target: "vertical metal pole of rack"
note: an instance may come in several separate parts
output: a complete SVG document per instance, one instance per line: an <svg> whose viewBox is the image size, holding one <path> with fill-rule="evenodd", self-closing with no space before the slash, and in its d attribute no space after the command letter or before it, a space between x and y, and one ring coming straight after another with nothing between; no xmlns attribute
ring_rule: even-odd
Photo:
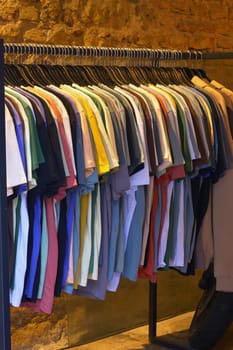
<svg viewBox="0 0 233 350"><path fill-rule="evenodd" d="M163 336L157 336L157 283L151 282L149 282L149 339L150 343L155 344L156 344L163 347L164 348L175 350L192 350L192 349L189 344L188 340L188 336L187 332L183 332L185 334L176 336L176 334L170 334Z"/></svg>
<svg viewBox="0 0 233 350"><path fill-rule="evenodd" d="M0 350L11 350L10 321L9 291L9 270L8 266L9 248L8 243L7 220L7 207L6 184L6 153L5 130L4 86L4 51L3 40L0 40Z"/></svg>

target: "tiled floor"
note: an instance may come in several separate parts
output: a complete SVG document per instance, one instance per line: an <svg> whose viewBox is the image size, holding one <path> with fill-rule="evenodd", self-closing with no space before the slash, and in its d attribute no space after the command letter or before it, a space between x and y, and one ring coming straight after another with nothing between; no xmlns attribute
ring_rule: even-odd
<svg viewBox="0 0 233 350"><path fill-rule="evenodd" d="M161 345L154 344L150 344L148 338L148 327L144 326L113 336L91 343L72 348L72 350L165 350L169 348ZM158 339L172 339L177 344L179 344L178 347L170 347L170 349L192 349L188 344L186 333L191 321L193 313L187 313L164 321L159 322L157 328L157 333L160 338ZM233 350L233 327L231 327L226 333L224 337L213 350Z"/></svg>

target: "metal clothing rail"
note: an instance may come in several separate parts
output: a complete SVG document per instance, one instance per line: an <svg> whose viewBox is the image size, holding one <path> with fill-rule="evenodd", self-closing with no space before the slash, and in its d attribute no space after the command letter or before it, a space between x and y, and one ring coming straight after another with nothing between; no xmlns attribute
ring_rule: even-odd
<svg viewBox="0 0 233 350"><path fill-rule="evenodd" d="M49 45L29 43L4 43L4 54L22 55L63 56L92 57L112 57L132 59L159 60L198 60L221 59L233 59L233 52L209 52L194 50L188 50L184 51L178 50L154 49L146 48L128 48L106 47L82 46L58 45Z"/></svg>
<svg viewBox="0 0 233 350"><path fill-rule="evenodd" d="M127 48L105 47L80 46L58 45L31 44L19 43L5 43L4 46L4 53L7 54L38 55L67 56L90 57L113 57L133 59L142 59L157 60L164 59L168 60L181 59L199 59L202 57L202 53L199 51L190 51L168 50L158 50L146 48Z"/></svg>
<svg viewBox="0 0 233 350"><path fill-rule="evenodd" d="M183 51L177 50L157 50L145 48L129 48L97 47L73 46L15 43L4 43L0 39L0 108L1 112L0 117L0 157L1 161L0 172L0 308L1 312L0 323L0 350L11 350L10 329L9 286L8 263L8 244L7 231L6 180L5 141L4 95L4 81L3 77L4 55L21 55L58 56L97 57L110 57L122 59L136 60L148 60L154 62L162 60L212 60L233 59L233 52L204 52L192 50ZM169 340L159 339L156 334L157 316L157 284L149 281L149 338L151 343L159 343L171 349L190 349L188 345L184 347Z"/></svg>

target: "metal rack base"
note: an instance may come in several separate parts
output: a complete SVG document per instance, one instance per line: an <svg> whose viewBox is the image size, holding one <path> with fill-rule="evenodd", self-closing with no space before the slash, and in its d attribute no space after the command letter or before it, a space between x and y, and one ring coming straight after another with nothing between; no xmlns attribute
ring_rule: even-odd
<svg viewBox="0 0 233 350"><path fill-rule="evenodd" d="M174 333L163 336L157 336L157 283L149 282L149 340L151 344L156 344L165 348L175 350L192 350L193 348L189 345L188 336L188 330Z"/></svg>

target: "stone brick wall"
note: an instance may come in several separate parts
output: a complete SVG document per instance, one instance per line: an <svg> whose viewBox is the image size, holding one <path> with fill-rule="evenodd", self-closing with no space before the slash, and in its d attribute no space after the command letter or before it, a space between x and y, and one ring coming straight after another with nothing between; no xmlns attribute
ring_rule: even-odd
<svg viewBox="0 0 233 350"><path fill-rule="evenodd" d="M181 49L188 49L229 50L233 49L233 0L108 0L2 0L0 4L0 37L4 38L6 42L32 42L57 44L130 47L168 48Z"/></svg>

